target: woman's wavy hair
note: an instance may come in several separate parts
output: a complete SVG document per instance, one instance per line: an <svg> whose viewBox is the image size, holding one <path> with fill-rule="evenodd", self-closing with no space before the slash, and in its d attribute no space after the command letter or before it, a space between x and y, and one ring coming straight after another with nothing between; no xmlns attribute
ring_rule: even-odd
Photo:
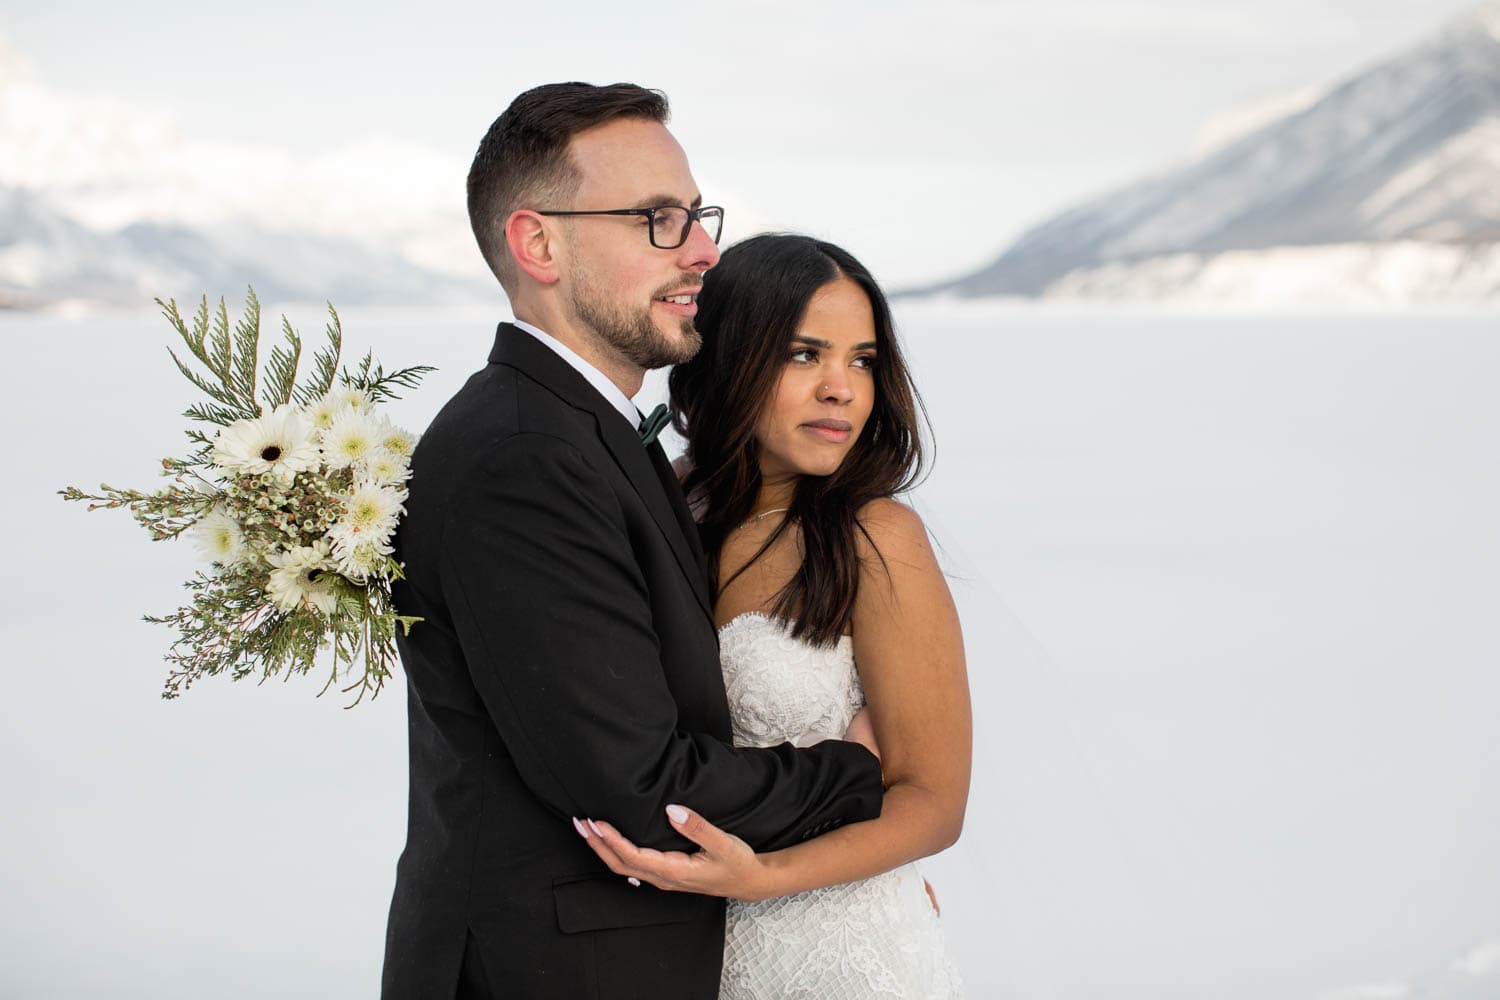
<svg viewBox="0 0 1500 1000"><path fill-rule="evenodd" d="M683 485L697 507L711 582L720 580L720 553L727 537L751 516L762 484L755 427L762 410L776 391L809 301L826 284L845 277L863 289L873 310L877 348L874 408L857 441L837 470L828 476L802 476L796 485L786 518L746 565L716 587L719 594L793 524L801 527L804 557L799 569L778 594L772 613L791 624L793 635L819 645L831 645L849 629L860 577L857 535L869 536L857 515L865 504L909 490L921 477L925 463L919 427L927 418L900 350L887 300L867 268L841 247L802 235L764 233L731 246L705 278L695 321L704 343L695 359L675 367L668 378L673 425L686 439L691 466Z"/></svg>

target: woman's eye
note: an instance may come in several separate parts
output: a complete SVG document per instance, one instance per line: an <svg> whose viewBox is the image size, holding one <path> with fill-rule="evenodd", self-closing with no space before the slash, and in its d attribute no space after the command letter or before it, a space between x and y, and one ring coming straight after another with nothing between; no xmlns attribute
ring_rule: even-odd
<svg viewBox="0 0 1500 1000"><path fill-rule="evenodd" d="M817 361L817 354L814 349L807 348L794 351L790 354L790 360L799 363L809 363Z"/></svg>
<svg viewBox="0 0 1500 1000"><path fill-rule="evenodd" d="M857 367L868 370L874 369L877 365L877 358L872 355L865 355L854 358L854 363Z"/></svg>

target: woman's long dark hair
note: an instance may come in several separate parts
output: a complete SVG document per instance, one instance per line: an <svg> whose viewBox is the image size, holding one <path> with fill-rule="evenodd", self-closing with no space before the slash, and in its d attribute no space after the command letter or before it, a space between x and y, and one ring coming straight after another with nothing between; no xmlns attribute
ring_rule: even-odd
<svg viewBox="0 0 1500 1000"><path fill-rule="evenodd" d="M700 507L700 525L711 581L719 580L721 551L726 538L752 515L762 482L754 429L763 408L774 395L792 349L791 342L814 294L832 281L847 277L865 291L873 310L876 336L875 393L872 412L853 448L831 476L800 476L785 519L748 563L754 563L792 524L801 527L804 557L798 571L778 594L772 613L792 624L793 635L822 646L834 643L849 628L859 583L858 532L870 538L856 515L868 502L907 491L921 477L923 458L918 422L925 414L900 351L886 297L866 268L842 248L807 236L766 233L727 248L719 264L706 274L695 321L704 343L696 358L673 369L669 381L673 426L686 438L691 466L683 487Z"/></svg>

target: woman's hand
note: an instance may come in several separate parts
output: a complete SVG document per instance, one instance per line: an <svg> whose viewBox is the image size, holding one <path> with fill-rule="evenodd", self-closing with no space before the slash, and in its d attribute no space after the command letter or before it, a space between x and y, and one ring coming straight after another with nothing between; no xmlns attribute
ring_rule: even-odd
<svg viewBox="0 0 1500 1000"><path fill-rule="evenodd" d="M663 890L689 892L749 901L759 901L778 894L771 884L770 872L761 858L741 839L718 828L693 811L681 806L671 805L666 808L672 827L701 848L694 854L637 847L605 821L573 819L574 827L610 870L621 876L650 883Z"/></svg>

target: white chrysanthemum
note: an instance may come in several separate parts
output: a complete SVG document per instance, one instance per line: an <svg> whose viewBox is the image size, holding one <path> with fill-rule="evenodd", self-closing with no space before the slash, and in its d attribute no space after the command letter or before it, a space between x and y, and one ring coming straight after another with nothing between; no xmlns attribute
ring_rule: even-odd
<svg viewBox="0 0 1500 1000"><path fill-rule="evenodd" d="M348 409L348 404L335 393L330 392L313 401L307 408L306 412L309 420L318 434L324 433L332 427L337 417Z"/></svg>
<svg viewBox="0 0 1500 1000"><path fill-rule="evenodd" d="M398 518L404 511L403 502L408 494L404 489L360 481L345 498L345 512L327 534L336 544L347 545L362 544L369 541L387 542L394 531Z"/></svg>
<svg viewBox="0 0 1500 1000"><path fill-rule="evenodd" d="M330 391L327 395L340 401L344 406L361 414L369 414L373 408L373 401L365 391L354 387L345 386Z"/></svg>
<svg viewBox="0 0 1500 1000"><path fill-rule="evenodd" d="M320 462L318 447L311 435L311 426L298 408L291 405L283 405L271 413L255 419L242 419L221 430L215 439L212 451L212 462L228 472L254 475L273 474L289 483L298 472L317 470Z"/></svg>
<svg viewBox="0 0 1500 1000"><path fill-rule="evenodd" d="M384 420L379 444L387 452L402 459L409 460L414 450L417 440L415 435L390 423L389 420Z"/></svg>
<svg viewBox="0 0 1500 1000"><path fill-rule="evenodd" d="M351 536L341 535L334 545L333 552L340 574L356 583L364 583L369 576L384 566L386 557L393 551L392 546L372 537L365 541L354 541Z"/></svg>
<svg viewBox="0 0 1500 1000"><path fill-rule="evenodd" d="M383 448L379 448L366 459L359 467L360 478L368 480L378 485L389 486L399 486L412 476L408 461L391 453Z"/></svg>
<svg viewBox="0 0 1500 1000"><path fill-rule="evenodd" d="M284 552L272 553L267 559L273 567L267 587L268 594L277 607L285 611L293 611L304 606L312 607L326 616L332 616L337 607L337 598L332 589L333 581L327 543L320 543L315 546L299 546Z"/></svg>
<svg viewBox="0 0 1500 1000"><path fill-rule="evenodd" d="M199 520L194 527L194 537L203 555L211 562L227 567L237 565L246 553L244 534L238 522L221 507L215 507L212 511Z"/></svg>
<svg viewBox="0 0 1500 1000"><path fill-rule="evenodd" d="M354 410L345 409L337 416L329 429L323 433L322 446L324 459L331 468L346 468L365 461L378 449L381 429L378 422Z"/></svg>

